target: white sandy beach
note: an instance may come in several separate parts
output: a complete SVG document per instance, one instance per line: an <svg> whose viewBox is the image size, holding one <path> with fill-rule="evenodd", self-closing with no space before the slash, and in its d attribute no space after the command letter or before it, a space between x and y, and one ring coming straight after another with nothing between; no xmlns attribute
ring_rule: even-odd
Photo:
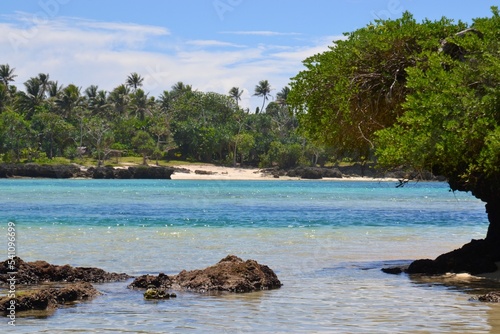
<svg viewBox="0 0 500 334"><path fill-rule="evenodd" d="M227 167L210 164L190 164L175 166L174 167L191 171L188 173L176 172L172 175L172 179L177 180L259 180L301 180L297 177L293 177L281 176L277 178L270 174L265 172L261 169L257 168ZM397 179L389 178L354 177L345 177L343 178L323 178L323 180L350 181L384 181L397 182Z"/></svg>

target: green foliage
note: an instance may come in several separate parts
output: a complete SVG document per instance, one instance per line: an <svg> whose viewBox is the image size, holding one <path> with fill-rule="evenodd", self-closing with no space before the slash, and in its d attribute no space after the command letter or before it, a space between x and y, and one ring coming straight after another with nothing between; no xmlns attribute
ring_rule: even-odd
<svg viewBox="0 0 500 334"><path fill-rule="evenodd" d="M3 151L7 153L4 157L4 159L15 160L15 162L19 162L21 158L21 153L23 149L30 146L32 136L28 122L19 114L11 110L8 110L0 114L0 142Z"/></svg>
<svg viewBox="0 0 500 334"><path fill-rule="evenodd" d="M306 69L292 79L290 92L287 101L298 112L302 133L315 142L336 147L341 155L348 155L369 158L373 149L373 135L376 131L392 125L403 112L401 105L407 93L406 81L408 76L406 70L425 59L424 52L438 50L442 39L462 29L462 24L455 25L449 20L445 19L435 22L426 21L419 25L407 11L398 20L378 20L366 27L345 35L345 39L336 41L329 51L311 57L303 61Z"/></svg>
<svg viewBox="0 0 500 334"><path fill-rule="evenodd" d="M301 163L303 158L303 148L300 144L296 143L285 144L278 141L273 141L270 146L268 152L262 156L260 167L272 167L276 165L280 168L284 169L291 168L295 167Z"/></svg>
<svg viewBox="0 0 500 334"><path fill-rule="evenodd" d="M429 169L437 173L448 177L453 188L461 190L470 190L486 201L491 194L477 194L476 188L480 182L496 179L500 171L500 113L500 46L498 42L500 35L500 17L494 8L492 18L475 20L472 26L474 30L451 38L446 42L453 43L453 53L437 52L427 54L428 61L408 70L408 87L411 91L403 105L405 112L395 125L378 133L378 154L380 164L388 166L399 164L411 165L421 169Z"/></svg>

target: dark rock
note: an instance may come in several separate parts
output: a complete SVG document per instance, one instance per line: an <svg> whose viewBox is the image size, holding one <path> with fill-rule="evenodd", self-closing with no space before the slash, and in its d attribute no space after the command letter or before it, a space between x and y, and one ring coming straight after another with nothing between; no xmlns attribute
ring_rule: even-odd
<svg viewBox="0 0 500 334"><path fill-rule="evenodd" d="M94 179L171 179L171 175L175 172L174 168L168 167L151 167L147 166L129 167L126 169L118 168L114 168L111 166L107 166L105 167L92 167L87 170L87 176Z"/></svg>
<svg viewBox="0 0 500 334"><path fill-rule="evenodd" d="M173 278L174 282L182 288L199 292L222 291L236 292L239 293L280 288L282 285L274 272L269 267L259 264L253 260L249 260L245 261L233 255L229 255L214 266L211 266L201 270L183 271Z"/></svg>
<svg viewBox="0 0 500 334"><path fill-rule="evenodd" d="M173 282L171 278L167 275L161 273L157 276L149 275L144 275L136 278L127 288L135 288L144 289L153 287L158 288L167 289L172 287Z"/></svg>
<svg viewBox="0 0 500 334"><path fill-rule="evenodd" d="M500 292L498 292L494 291L496 292L491 292L484 295L479 296L477 299L478 301L485 302L496 303L500 303Z"/></svg>
<svg viewBox="0 0 500 334"><path fill-rule="evenodd" d="M500 251L498 245L484 240L473 240L460 248L445 254L441 255L434 260L427 259L421 260L417 260L411 263L406 272L412 274L438 275L448 273L468 273L473 275L492 272L498 270L495 262L500 261Z"/></svg>
<svg viewBox="0 0 500 334"><path fill-rule="evenodd" d="M115 177L114 171L115 171L113 167L107 166L105 167L92 167L87 170L89 174L89 176L93 178L94 179L114 179Z"/></svg>
<svg viewBox="0 0 500 334"><path fill-rule="evenodd" d="M8 284L8 279L12 276L8 273L15 271L16 284L38 284L42 282L86 282L97 283L121 281L131 277L126 274L110 273L98 268L84 267L74 267L67 265L60 266L50 264L44 261L26 262L17 256L14 260L16 270L12 270L9 266L10 260L7 260L0 264L0 286Z"/></svg>
<svg viewBox="0 0 500 334"><path fill-rule="evenodd" d="M79 282L58 287L45 288L28 292L14 298L15 302L15 311L19 312L31 310L47 310L54 309L61 305L81 300L88 300L100 294L90 283L84 282ZM0 298L0 312L7 315L10 311L8 309L11 304L11 298L7 297Z"/></svg>
<svg viewBox="0 0 500 334"><path fill-rule="evenodd" d="M133 177L133 176L132 172L128 169L114 169L114 177L117 179L132 179Z"/></svg>
<svg viewBox="0 0 500 334"><path fill-rule="evenodd" d="M285 174L290 177L299 177L305 179L322 179L323 177L332 178L342 178L342 173L336 168L331 168L309 167L298 167L289 171Z"/></svg>
<svg viewBox="0 0 500 334"><path fill-rule="evenodd" d="M129 167L128 169L132 175L132 178L137 179L171 179L171 176L174 172L174 168L168 167L151 167L142 166L138 167Z"/></svg>
<svg viewBox="0 0 500 334"><path fill-rule="evenodd" d="M191 172L192 171L186 168L174 167L174 173L183 173L190 174Z"/></svg>
<svg viewBox="0 0 500 334"><path fill-rule="evenodd" d="M129 288L150 289L184 289L199 292L224 291L235 292L239 293L280 288L282 285L276 275L269 267L259 264L253 260L249 260L245 261L233 255L229 255L213 266L200 270L187 271L185 270L175 276L168 276L162 273L157 276L148 275L144 275L137 278L128 286ZM150 294L154 295L153 290Z"/></svg>
<svg viewBox="0 0 500 334"><path fill-rule="evenodd" d="M195 170L195 174L202 175L213 175L217 173L215 172L204 170Z"/></svg>
<svg viewBox="0 0 500 334"><path fill-rule="evenodd" d="M80 167L73 165L42 165L30 163L25 164L0 164L0 178L15 177L49 178L55 178L59 179L70 178L80 172Z"/></svg>
<svg viewBox="0 0 500 334"><path fill-rule="evenodd" d="M383 268L381 269L384 273L397 275L403 273L405 269L402 267L391 267L387 268Z"/></svg>
<svg viewBox="0 0 500 334"><path fill-rule="evenodd" d="M164 299L176 298L178 296L174 293L171 294L164 289L160 289L155 287L150 287L145 291L143 295L145 299L151 299L155 300Z"/></svg>

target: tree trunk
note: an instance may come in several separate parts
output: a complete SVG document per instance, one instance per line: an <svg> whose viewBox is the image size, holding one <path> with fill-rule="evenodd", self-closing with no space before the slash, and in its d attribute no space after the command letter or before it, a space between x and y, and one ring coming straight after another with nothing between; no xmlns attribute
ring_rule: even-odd
<svg viewBox="0 0 500 334"><path fill-rule="evenodd" d="M488 202L486 205L486 212L488 216L489 225L486 237L486 241L492 242L500 247L500 201L496 201L494 202Z"/></svg>

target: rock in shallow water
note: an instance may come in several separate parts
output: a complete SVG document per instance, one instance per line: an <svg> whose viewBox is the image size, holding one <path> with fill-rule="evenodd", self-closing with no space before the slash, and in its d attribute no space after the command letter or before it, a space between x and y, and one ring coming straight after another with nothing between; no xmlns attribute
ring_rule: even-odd
<svg viewBox="0 0 500 334"><path fill-rule="evenodd" d="M0 299L0 311L4 314L8 314L10 305L15 305L15 311L19 312L31 310L51 310L55 309L61 305L77 301L88 300L101 294L89 283L85 282L79 282L56 287L44 288L39 290L23 291L24 292L18 291L18 295L14 298L10 298L7 296Z"/></svg>
<svg viewBox="0 0 500 334"><path fill-rule="evenodd" d="M133 283L128 286L131 288L145 288L150 284L156 287L182 289L199 292L225 291L239 293L280 288L282 285L275 273L268 266L260 264L253 260L244 261L240 258L234 255L230 255L220 261L215 265L199 270L187 271L185 270L174 276L168 276L164 274L160 274L157 276L146 275L136 278Z"/></svg>

